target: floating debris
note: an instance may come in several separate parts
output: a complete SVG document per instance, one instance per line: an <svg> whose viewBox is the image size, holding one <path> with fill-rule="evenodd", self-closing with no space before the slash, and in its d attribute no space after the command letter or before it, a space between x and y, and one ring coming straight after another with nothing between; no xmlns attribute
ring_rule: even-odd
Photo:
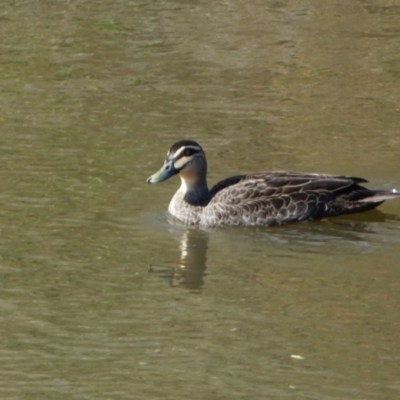
<svg viewBox="0 0 400 400"><path fill-rule="evenodd" d="M291 355L291 358L296 359L302 360L305 358L300 355Z"/></svg>

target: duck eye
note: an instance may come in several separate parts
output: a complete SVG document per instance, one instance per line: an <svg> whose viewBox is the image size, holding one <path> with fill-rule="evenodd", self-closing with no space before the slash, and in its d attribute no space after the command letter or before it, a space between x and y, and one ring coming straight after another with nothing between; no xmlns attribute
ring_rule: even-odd
<svg viewBox="0 0 400 400"><path fill-rule="evenodd" d="M184 154L184 156L190 156L192 153L193 152L189 149L185 149Z"/></svg>

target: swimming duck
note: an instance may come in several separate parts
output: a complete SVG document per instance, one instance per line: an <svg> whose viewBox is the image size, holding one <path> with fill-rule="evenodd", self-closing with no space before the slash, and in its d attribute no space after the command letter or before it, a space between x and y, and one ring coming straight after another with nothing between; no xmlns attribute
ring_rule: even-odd
<svg viewBox="0 0 400 400"><path fill-rule="evenodd" d="M233 176L223 180L209 190L207 183L207 164L204 151L196 141L184 140L176 143L170 148L163 166L159 171L147 179L147 183L155 183L163 181L178 173L181 179L181 186L171 200L168 210L170 214L186 224L206 226L232 225L253 226L269 226L304 221L312 221L334 216L371 210L387 200L398 197L400 193L394 191L371 190L358 185L367 181L362 178L342 176L285 172L267 172Z"/></svg>

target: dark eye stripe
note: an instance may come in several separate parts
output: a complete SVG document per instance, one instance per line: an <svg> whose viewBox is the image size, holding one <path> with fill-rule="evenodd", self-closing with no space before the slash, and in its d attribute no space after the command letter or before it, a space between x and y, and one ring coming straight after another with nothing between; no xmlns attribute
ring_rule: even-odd
<svg viewBox="0 0 400 400"><path fill-rule="evenodd" d="M185 156L189 156L192 155L196 153L198 153L198 151L193 149L187 148L183 151L183 155Z"/></svg>
<svg viewBox="0 0 400 400"><path fill-rule="evenodd" d="M177 160L181 158L182 157L187 157L200 152L200 148L193 146L188 146L179 151L177 155L174 156L175 160Z"/></svg>

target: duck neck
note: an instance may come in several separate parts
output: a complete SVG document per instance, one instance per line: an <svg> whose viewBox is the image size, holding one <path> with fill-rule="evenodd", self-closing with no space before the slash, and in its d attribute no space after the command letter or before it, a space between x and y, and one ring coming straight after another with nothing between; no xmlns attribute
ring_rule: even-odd
<svg viewBox="0 0 400 400"><path fill-rule="evenodd" d="M199 176L194 179L185 178L181 176L181 186L179 190L182 192L184 201L193 206L203 206L207 205L211 198L207 183L205 176Z"/></svg>

